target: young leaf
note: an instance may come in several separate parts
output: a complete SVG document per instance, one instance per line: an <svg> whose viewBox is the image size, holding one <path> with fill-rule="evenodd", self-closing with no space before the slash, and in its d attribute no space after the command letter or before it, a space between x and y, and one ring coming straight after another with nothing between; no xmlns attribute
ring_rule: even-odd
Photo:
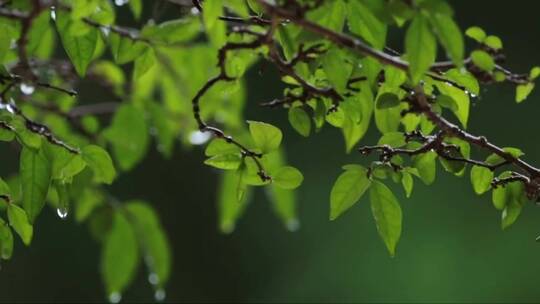
<svg viewBox="0 0 540 304"><path fill-rule="evenodd" d="M379 109L387 109L395 107L399 105L400 103L398 96L393 93L382 93L377 99L376 108Z"/></svg>
<svg viewBox="0 0 540 304"><path fill-rule="evenodd" d="M29 245L32 239L33 233L33 228L29 221L26 213L23 209L13 203L8 205L7 210L8 218L10 224L20 237L25 245Z"/></svg>
<svg viewBox="0 0 540 304"><path fill-rule="evenodd" d="M134 60L144 54L144 53L149 47L142 42L121 36L121 35L114 32L110 32L109 37L110 45L112 54L115 62L119 64L124 64Z"/></svg>
<svg viewBox="0 0 540 304"><path fill-rule="evenodd" d="M330 220L334 220L351 207L357 202L371 185L371 181L367 176L367 169L358 165L351 165L346 168L346 171L339 176L333 186L330 197Z"/></svg>
<svg viewBox="0 0 540 304"><path fill-rule="evenodd" d="M277 170L273 177L273 181L275 185L281 188L291 190L296 188L300 186L303 180L303 176L301 172L297 169L289 166L285 166Z"/></svg>
<svg viewBox="0 0 540 304"><path fill-rule="evenodd" d="M475 193L480 195L484 193L489 190L492 181L494 176L493 171L487 168L479 166L473 166L471 170L471 180Z"/></svg>
<svg viewBox="0 0 540 304"><path fill-rule="evenodd" d="M526 99L532 91L534 89L535 85L534 83L530 82L531 83L521 84L516 86L516 95L515 99L517 103L520 103Z"/></svg>
<svg viewBox="0 0 540 304"><path fill-rule="evenodd" d="M437 156L436 152L431 151L426 153L419 155L414 158L414 166L418 171L420 178L426 185L430 185L434 182L436 174L436 164L435 159L436 161Z"/></svg>
<svg viewBox="0 0 540 304"><path fill-rule="evenodd" d="M402 222L402 212L399 203L389 188L379 181L373 181L370 190L370 195L371 207L378 231L392 257L395 255L396 246L401 236Z"/></svg>
<svg viewBox="0 0 540 304"><path fill-rule="evenodd" d="M65 50L80 77L83 77L86 73L88 65L92 61L96 48L98 37L98 30L92 27L88 27L87 32L82 35L76 35L73 33L71 28L72 22L69 14L57 11L56 14L56 21L58 32Z"/></svg>
<svg viewBox="0 0 540 304"><path fill-rule="evenodd" d="M418 14L411 23L406 33L405 40L405 49L410 65L409 70L413 84L417 84L423 76L423 75L429 68L436 58L437 46L435 37L432 33L427 19L423 15Z"/></svg>
<svg viewBox="0 0 540 304"><path fill-rule="evenodd" d="M50 184L52 171L51 165L44 153L43 148L37 151L29 148L23 147L20 156L20 173L22 192L22 204L26 212L31 223L33 223L35 219L41 211L44 206Z"/></svg>
<svg viewBox="0 0 540 304"><path fill-rule="evenodd" d="M413 177L412 176L409 172L405 171L403 171L402 174L401 182L403 187L405 191L406 196L408 199L411 195L413 189L414 183Z"/></svg>
<svg viewBox="0 0 540 304"><path fill-rule="evenodd" d="M156 213L147 203L136 201L126 203L125 209L133 221L133 226L137 235L137 239L139 242L139 246L145 254L145 261L150 271L151 276L155 275L155 285L162 288L168 280L170 275L172 262L171 251L168 239Z"/></svg>
<svg viewBox="0 0 540 304"><path fill-rule="evenodd" d="M352 70L352 66L344 61L344 54L339 48L333 47L326 53L322 59L322 66L325 73L327 77L330 82L338 92L344 92L347 88L347 84L350 74Z"/></svg>
<svg viewBox="0 0 540 304"><path fill-rule="evenodd" d="M105 285L108 294L121 293L127 287L134 277L139 259L138 248L136 235L133 226L121 212L115 212L113 218L113 223L111 228L106 236L103 244L101 260L101 271Z"/></svg>
<svg viewBox="0 0 540 304"><path fill-rule="evenodd" d="M311 120L309 116L302 108L298 107L294 107L289 110L288 114L288 118L290 123L295 130L304 137L308 137L310 133L311 129Z"/></svg>
<svg viewBox="0 0 540 304"><path fill-rule="evenodd" d="M487 72L491 72L494 69L495 65L494 59L487 53L484 51L478 50L476 50L471 53L471 58L474 64L481 69Z"/></svg>
<svg viewBox="0 0 540 304"><path fill-rule="evenodd" d="M484 40L486 36L486 34L484 31L484 30L477 26L472 26L474 27L470 27L465 31L465 35L475 40L480 43L482 43Z"/></svg>
<svg viewBox="0 0 540 304"><path fill-rule="evenodd" d="M512 203L507 204L503 210L501 214L501 228L504 230L508 228L510 226L516 221L520 214L523 206L515 202L510 202Z"/></svg>
<svg viewBox="0 0 540 304"><path fill-rule="evenodd" d="M11 258L13 251L13 235L11 230L7 223L1 218L0 219L0 259L2 259L7 260Z"/></svg>
<svg viewBox="0 0 540 304"><path fill-rule="evenodd" d="M240 154L219 154L221 155L216 155L211 157L204 161L205 164L219 169L228 170L237 170L240 165L242 161L242 158Z"/></svg>
<svg viewBox="0 0 540 304"><path fill-rule="evenodd" d="M430 21L439 40L442 45L446 50L449 56L455 64L460 68L463 64L464 44L463 37L460 30L458 26L452 18L452 17L445 14L435 13L430 16Z"/></svg>
<svg viewBox="0 0 540 304"><path fill-rule="evenodd" d="M102 148L98 146L94 145L87 145L82 150L82 156L84 160L89 166L93 170L96 181L108 184L112 183L116 176L116 171L112 162L112 160L108 153Z"/></svg>
<svg viewBox="0 0 540 304"><path fill-rule="evenodd" d="M382 49L385 46L387 29L385 24L376 17L367 6L366 6L360 1L349 1L348 10L348 15L347 19L349 28L351 32L358 35L364 39L374 47L378 49Z"/></svg>
<svg viewBox="0 0 540 304"><path fill-rule="evenodd" d="M220 232L227 234L233 232L237 221L243 213L248 203L248 195L243 195L240 200L238 200L237 193L237 188L240 177L237 172L229 171L224 171L222 175L218 193L218 219Z"/></svg>
<svg viewBox="0 0 540 304"><path fill-rule="evenodd" d="M118 163L120 168L126 171L132 169L144 156L149 143L147 123L143 112L131 104L124 104L118 108L113 118L111 125L104 132L104 136L112 144L114 157Z"/></svg>
<svg viewBox="0 0 540 304"><path fill-rule="evenodd" d="M262 122L248 121L249 125L249 129L252 137L257 147L261 149L262 153L267 153L271 152L275 150L280 146L282 138L282 132L276 127L272 125Z"/></svg>

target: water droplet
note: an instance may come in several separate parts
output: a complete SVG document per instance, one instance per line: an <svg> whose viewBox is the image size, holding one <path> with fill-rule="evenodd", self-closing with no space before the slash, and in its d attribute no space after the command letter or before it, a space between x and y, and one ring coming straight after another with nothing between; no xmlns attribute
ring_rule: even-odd
<svg viewBox="0 0 540 304"><path fill-rule="evenodd" d="M199 15L200 12L199 11L196 7L193 7L190 12L192 15Z"/></svg>
<svg viewBox="0 0 540 304"><path fill-rule="evenodd" d="M150 275L149 273L148 280L150 284L155 286L156 285L159 283L159 278L156 273L151 273Z"/></svg>
<svg viewBox="0 0 540 304"><path fill-rule="evenodd" d="M55 21L56 19L56 12L54 7L51 7L50 15L51 19Z"/></svg>
<svg viewBox="0 0 540 304"><path fill-rule="evenodd" d="M114 1L115 5L120 6L122 6L129 2L129 0L116 0Z"/></svg>
<svg viewBox="0 0 540 304"><path fill-rule="evenodd" d="M66 219L68 215L68 211L67 208L57 208L57 215L62 219Z"/></svg>
<svg viewBox="0 0 540 304"><path fill-rule="evenodd" d="M34 93L35 89L35 87L33 85L24 83L21 83L20 88L21 92L25 95L30 95Z"/></svg>
<svg viewBox="0 0 540 304"><path fill-rule="evenodd" d="M109 295L109 302L112 303L118 303L120 302L122 297L120 293L118 292L114 292Z"/></svg>
<svg viewBox="0 0 540 304"><path fill-rule="evenodd" d="M189 139L190 143L194 145L201 145L207 142L211 137L211 136L210 132L207 132L195 131L191 133Z"/></svg>
<svg viewBox="0 0 540 304"><path fill-rule="evenodd" d="M300 222L296 219L292 219L288 221L287 220L286 226L289 231L297 231L300 227Z"/></svg>
<svg viewBox="0 0 540 304"><path fill-rule="evenodd" d="M166 293L164 289L160 288L161 289L157 289L154 294L154 299L159 302L164 301L166 297Z"/></svg>

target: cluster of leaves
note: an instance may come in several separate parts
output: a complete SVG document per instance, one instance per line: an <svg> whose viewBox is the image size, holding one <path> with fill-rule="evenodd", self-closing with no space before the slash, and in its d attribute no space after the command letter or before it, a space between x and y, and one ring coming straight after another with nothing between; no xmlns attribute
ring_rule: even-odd
<svg viewBox="0 0 540 304"><path fill-rule="evenodd" d="M207 165L221 170L218 204L220 231L230 234L248 204L254 186L264 187L277 215L290 230L298 227L295 190L303 182L302 172L286 163L280 129L268 123L243 120L246 91L242 75L259 60L269 61L280 72L286 88L281 97L261 105L287 108L290 126L305 138L319 131L327 124L342 131L346 152L351 152L373 123L381 135L377 145L359 148L362 155L379 154L369 165L349 164L337 179L330 193L330 219L334 220L355 204L368 190L377 229L392 256L401 234L402 210L387 180L400 184L409 198L416 178L429 185L435 181L438 161L447 172L463 177L469 164L473 190L479 194L492 190L494 207L502 211L502 228L506 228L516 220L526 202L537 199L540 187L540 170L521 160L523 153L517 148L500 148L483 137L467 133L471 99L480 95L480 85L508 82L516 86L516 102L522 102L532 91L540 70L537 66L526 74L516 74L501 66L504 60L502 40L475 26L463 32L476 44L466 56L464 35L454 20L452 8L443 0L294 0L272 1L267 0L141 1L80 0L66 1L20 0L0 5L0 140L13 145L20 161L19 171L0 181L0 208L7 212L7 221L0 217L0 252L3 260L12 257L14 230L27 245L31 242L35 221L45 205L51 205L63 219L73 208L76 221L88 223L91 233L103 244L102 275L111 301L117 301L134 276L142 255L158 298L162 300L172 261L167 238L151 205L140 201L118 202L104 186L139 165L152 144L165 157L170 157L178 144L184 147L206 144ZM113 102L88 102L73 89L86 85L98 86ZM387 47L387 34L392 26L404 34L403 55ZM117 25L117 13L127 9L134 28ZM478 159L473 148L486 153L484 161Z"/></svg>

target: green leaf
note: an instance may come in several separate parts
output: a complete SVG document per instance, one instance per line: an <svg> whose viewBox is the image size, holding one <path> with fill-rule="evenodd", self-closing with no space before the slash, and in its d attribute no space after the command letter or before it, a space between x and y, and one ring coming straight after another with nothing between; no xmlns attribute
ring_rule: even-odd
<svg viewBox="0 0 540 304"><path fill-rule="evenodd" d="M535 84L531 82L531 83L517 85L516 90L516 95L515 99L517 103L520 103L526 99L535 87Z"/></svg>
<svg viewBox="0 0 540 304"><path fill-rule="evenodd" d="M101 259L101 272L108 294L121 293L128 286L135 276L139 259L137 239L133 226L121 212L115 212L113 218L113 223L111 228L105 238L103 245Z"/></svg>
<svg viewBox="0 0 540 304"><path fill-rule="evenodd" d="M405 135L401 132L388 132L390 133L386 133L378 140L378 145L388 145L392 147L398 147L403 146L406 144Z"/></svg>
<svg viewBox="0 0 540 304"><path fill-rule="evenodd" d="M516 221L520 214L522 209L522 205L519 204L514 202L511 202L505 206L501 214L501 228L504 230L508 228L510 226Z"/></svg>
<svg viewBox="0 0 540 304"><path fill-rule="evenodd" d="M8 218L10 224L20 237L25 245L29 245L32 239L33 233L33 228L29 221L26 213L23 209L13 203L8 205L7 210Z"/></svg>
<svg viewBox="0 0 540 304"><path fill-rule="evenodd" d="M370 190L371 209L375 220L378 232L385 244L392 258L395 254L396 246L401 236L402 222L402 212L399 203L389 188L379 181L373 181Z"/></svg>
<svg viewBox="0 0 540 304"><path fill-rule="evenodd" d="M367 176L367 169L358 165L350 165L346 167L346 171L339 176L333 186L330 197L330 220L334 220L351 207L357 202L371 185L371 181Z"/></svg>
<svg viewBox="0 0 540 304"><path fill-rule="evenodd" d="M454 100L457 105L457 110L453 111L456 116L461 124L466 128L468 121L470 109L470 99L469 95L459 88L452 86L450 86L444 83L436 82L437 87L441 93L448 96Z"/></svg>
<svg viewBox="0 0 540 304"><path fill-rule="evenodd" d="M203 2L203 22L205 26L207 34L212 44L216 47L221 47L226 40L226 32L225 23L218 19L222 13L223 9L223 5L222 0L207 0Z"/></svg>
<svg viewBox="0 0 540 304"><path fill-rule="evenodd" d="M489 54L484 51L478 50L476 50L471 53L471 58L474 64L481 69L485 71L490 72L494 69L495 65L495 63L493 59Z"/></svg>
<svg viewBox="0 0 540 304"><path fill-rule="evenodd" d="M41 211L44 206L51 180L52 169L49 161L45 155L42 149L37 151L29 148L23 147L20 156L20 174L22 190L22 204L26 212L31 223L33 223L35 219Z"/></svg>
<svg viewBox="0 0 540 304"><path fill-rule="evenodd" d="M436 163L435 161L437 157L437 153L433 151L429 151L431 152L424 153L415 157L414 160L414 166L418 171L420 179L427 185L429 185L433 183L435 179L436 173Z"/></svg>
<svg viewBox="0 0 540 304"><path fill-rule="evenodd" d="M109 37L110 46L113 57L115 62L119 64L124 64L132 61L144 54L148 47L145 43L130 38L124 37L114 32L110 32Z"/></svg>
<svg viewBox="0 0 540 304"><path fill-rule="evenodd" d="M75 68L78 74L82 77L86 74L87 68L93 58L97 43L98 37L98 29L91 27L87 27L87 32L82 35L76 35L71 31L72 22L68 14L57 11L56 14L56 25L64 48Z"/></svg>
<svg viewBox="0 0 540 304"><path fill-rule="evenodd" d="M484 30L477 26L472 26L474 27L470 27L465 31L465 35L475 40L480 43L482 43L484 40L486 36L486 34L484 31Z"/></svg>
<svg viewBox="0 0 540 304"><path fill-rule="evenodd" d="M303 180L303 176L301 172L297 169L289 166L285 166L277 170L273 175L273 183L277 186L281 188L291 190L296 188L300 186Z"/></svg>
<svg viewBox="0 0 540 304"><path fill-rule="evenodd" d="M10 187L9 186L4 180L0 178L0 196L5 196L10 197L12 196Z"/></svg>
<svg viewBox="0 0 540 304"><path fill-rule="evenodd" d="M536 66L534 67L530 70L529 77L532 80L534 80L540 76L540 67Z"/></svg>
<svg viewBox="0 0 540 304"><path fill-rule="evenodd" d="M126 203L124 208L131 218L139 242L139 246L145 254L145 261L150 271L150 276L155 276L156 281L152 283L159 287L163 287L170 277L172 261L170 245L164 230L155 211L147 203L136 201Z"/></svg>
<svg viewBox="0 0 540 304"><path fill-rule="evenodd" d="M298 107L294 107L289 109L288 115L288 119L293 128L301 135L305 137L308 137L311 131L311 120L308 114L302 108Z"/></svg>
<svg viewBox="0 0 540 304"><path fill-rule="evenodd" d="M382 93L377 99L376 108L379 109L387 109L395 107L399 105L400 101L397 95L393 93Z"/></svg>
<svg viewBox="0 0 540 304"><path fill-rule="evenodd" d="M449 56L456 65L456 66L460 67L463 65L464 47L464 43L462 35L460 29L451 16L445 14L435 13L430 16L430 21L437 36L441 44L446 50Z"/></svg>
<svg viewBox="0 0 540 304"><path fill-rule="evenodd" d="M239 201L237 194L237 188L239 183L241 183L241 177L238 172L228 171L224 171L222 175L217 197L218 199L218 219L220 232L227 234L233 232L237 221L243 213L248 203L248 195L242 195Z"/></svg>
<svg viewBox="0 0 540 304"><path fill-rule="evenodd" d="M375 16L368 7L366 7L361 1L349 1L348 8L348 17L347 19L349 28L351 32L363 38L374 47L378 49L382 49L386 42L387 26Z"/></svg>
<svg viewBox="0 0 540 304"><path fill-rule="evenodd" d="M445 73L445 77L449 79L466 88L470 93L475 95L479 95L480 91L478 81L471 73L464 69L460 70L461 69L450 69Z"/></svg>
<svg viewBox="0 0 540 304"><path fill-rule="evenodd" d="M223 139L219 138L214 138L208 145L205 150L205 155L208 156L213 156L221 154L226 154L241 153L240 148L233 144L229 143Z"/></svg>
<svg viewBox="0 0 540 304"><path fill-rule="evenodd" d="M479 166L473 166L471 170L471 180L475 193L479 195L484 193L489 190L491 186L491 182L494 176L493 171L487 168Z"/></svg>
<svg viewBox="0 0 540 304"><path fill-rule="evenodd" d="M425 72L429 70L430 67L436 59L437 51L437 46L435 37L432 33L427 19L423 15L418 14L411 23L406 33L405 40L405 49L410 65L409 70L413 84L418 84Z"/></svg>
<svg viewBox="0 0 540 304"><path fill-rule="evenodd" d="M196 36L200 31L200 24L196 18L185 18L181 19L167 21L157 25L146 25L143 29L142 33L143 37L150 39L153 41L157 41L168 44L172 44L180 42L186 42L196 37Z"/></svg>
<svg viewBox="0 0 540 304"><path fill-rule="evenodd" d="M221 155L216 155L204 161L205 164L213 167L225 170L234 170L238 169L242 161L242 158L240 154L219 154Z"/></svg>
<svg viewBox="0 0 540 304"><path fill-rule="evenodd" d="M343 51L336 47L331 47L327 52L321 59L323 69L328 79L335 89L339 92L344 92L347 90L347 86L348 80L352 71L352 66L344 61L345 56Z"/></svg>
<svg viewBox="0 0 540 304"><path fill-rule="evenodd" d="M94 145L88 145L83 148L81 153L84 160L93 171L94 175L96 181L107 184L112 184L116 176L116 171L113 164L112 160L108 153L102 148L98 146Z"/></svg>
<svg viewBox="0 0 540 304"><path fill-rule="evenodd" d="M13 245L14 241L13 239L13 235L10 228L6 222L1 218L0 219L0 259L2 259L7 260L11 258L13 251Z"/></svg>
<svg viewBox="0 0 540 304"><path fill-rule="evenodd" d="M401 182L403 187L405 191L406 196L408 199L411 195L413 189L414 183L413 177L412 176L409 172L405 171L403 171L402 174Z"/></svg>
<svg viewBox="0 0 540 304"><path fill-rule="evenodd" d="M443 107L447 108L454 112L457 112L459 109L458 105L452 97L442 94L438 96L437 97L437 103Z"/></svg>
<svg viewBox="0 0 540 304"><path fill-rule="evenodd" d="M271 152L275 150L280 146L282 138L282 132L276 127L272 125L263 122L249 121L248 120L250 133L257 147L261 149L262 153L267 153Z"/></svg>
<svg viewBox="0 0 540 304"><path fill-rule="evenodd" d="M488 35L484 41L484 44L493 49L496 50L502 49L503 45L501 39L498 37L493 35Z"/></svg>
<svg viewBox="0 0 540 304"><path fill-rule="evenodd" d="M149 143L148 130L144 112L130 104L124 104L117 109L111 124L104 132L104 136L111 144L113 148L113 154L121 169L126 171L132 169L145 155Z"/></svg>

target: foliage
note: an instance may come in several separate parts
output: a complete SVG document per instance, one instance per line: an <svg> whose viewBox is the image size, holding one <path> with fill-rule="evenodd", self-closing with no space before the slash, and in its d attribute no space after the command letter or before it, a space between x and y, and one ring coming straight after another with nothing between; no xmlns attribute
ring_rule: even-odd
<svg viewBox="0 0 540 304"><path fill-rule="evenodd" d="M370 163L345 165L330 193L330 220L336 220L368 193L377 230L390 254L394 256L402 230L402 213L392 181L402 187L409 198L416 179L428 185L435 181L437 162L445 171L463 178L469 165L473 190L479 195L491 191L494 207L500 210L503 230L515 222L526 202L537 200L540 189L540 170L524 161L518 148L500 147L484 138L467 132L471 99L478 96L482 85L509 83L516 87L516 103L522 103L534 88L534 81L540 74L540 66L526 74L515 74L502 66L504 57L502 40L476 26L463 31L455 22L453 9L443 0L281 0L127 1L83 0L66 1L22 0L0 4L0 141L14 144L20 160L18 173L0 180L0 209L6 213L0 219L0 259L12 259L14 234L30 246L36 221L45 205L55 208L62 219L73 213L78 222L87 223L91 233L102 245L101 272L110 301L117 302L132 280L143 257L158 300L162 299L172 263L168 239L151 204L139 201L118 202L106 187L122 174L127 174L141 162L153 143L165 157L171 157L178 145L205 145L206 165L220 169L219 230L229 234L248 205L254 188L264 187L277 215L291 231L298 226L295 191L303 182L303 174L285 161L282 130L266 122L243 120L246 91L243 74L259 61L269 61L280 73L285 87L282 96L260 105L270 108L286 108L290 126L305 138L320 131L325 125L342 130L346 153L355 148L371 126L381 133L378 145L359 147L360 155L378 154ZM102 86L115 101L89 103L73 89L85 85ZM403 55L387 46L387 33L392 29L404 35ZM135 29L118 25L118 11L129 8ZM151 6L176 8L165 19ZM470 38L475 46L466 52L464 36Z"/></svg>

